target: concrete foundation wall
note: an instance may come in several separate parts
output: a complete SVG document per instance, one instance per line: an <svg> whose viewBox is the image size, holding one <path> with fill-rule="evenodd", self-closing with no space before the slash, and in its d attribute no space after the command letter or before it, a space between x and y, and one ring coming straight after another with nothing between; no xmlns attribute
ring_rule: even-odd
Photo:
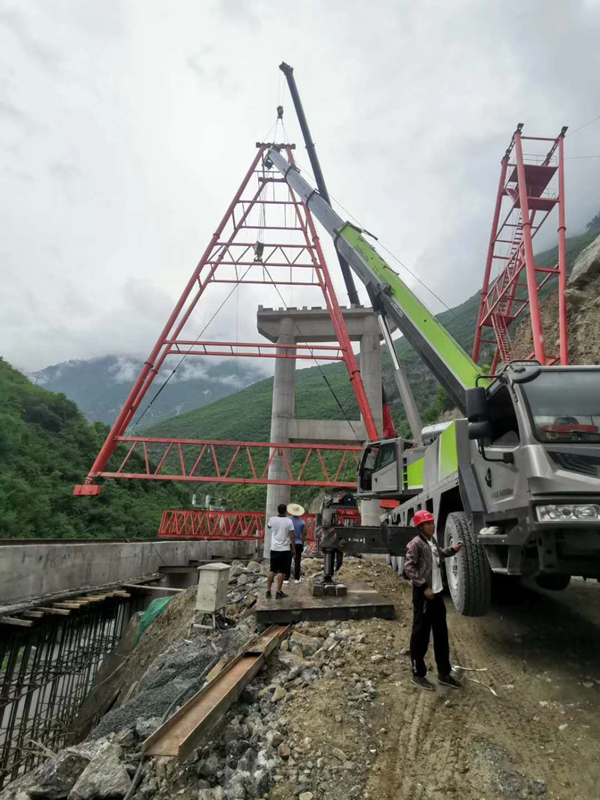
<svg viewBox="0 0 600 800"><path fill-rule="evenodd" d="M174 566L187 565L190 560L229 560L254 557L262 551L262 542L240 541L158 541L141 542L54 544L8 545L0 548L0 606L13 604L39 597L118 582L126 582L158 571L162 565Z"/></svg>

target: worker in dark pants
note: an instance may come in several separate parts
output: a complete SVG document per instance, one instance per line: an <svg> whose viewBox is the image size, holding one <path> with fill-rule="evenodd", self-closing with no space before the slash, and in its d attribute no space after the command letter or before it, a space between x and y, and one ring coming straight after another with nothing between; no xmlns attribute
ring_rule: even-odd
<svg viewBox="0 0 600 800"><path fill-rule="evenodd" d="M413 587L413 622L410 645L410 653L413 673L411 682L425 690L434 691L435 687L426 677L427 672L425 657L429 646L430 634L433 632L435 658L438 671L438 680L441 684L455 688L461 688L461 684L451 673L448 633L442 581L441 562L447 558L455 556L462 547L461 541L452 547L443 549L439 547L434 535L435 531L435 520L430 512L423 510L415 513L413 521L418 530L418 535L414 537L408 545L404 569L406 576L411 580Z"/></svg>
<svg viewBox="0 0 600 800"><path fill-rule="evenodd" d="M306 535L306 526L302 517L306 510L300 505L296 503L290 503L287 507L287 511L294 526L295 536L294 570L295 582L298 585L301 581L301 563L304 547ZM291 577L291 557L289 566L284 579L284 584L288 584Z"/></svg>

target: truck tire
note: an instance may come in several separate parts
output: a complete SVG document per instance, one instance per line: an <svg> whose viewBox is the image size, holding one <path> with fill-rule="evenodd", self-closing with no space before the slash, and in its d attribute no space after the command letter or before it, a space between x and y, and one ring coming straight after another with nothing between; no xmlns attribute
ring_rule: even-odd
<svg viewBox="0 0 600 800"><path fill-rule="evenodd" d="M536 576L535 579L536 584L541 588L549 590L559 591L567 588L571 580L571 576L563 573L551 573L547 574L541 574Z"/></svg>
<svg viewBox="0 0 600 800"><path fill-rule="evenodd" d="M483 548L474 536L469 518L464 512L451 512L447 517L445 529L445 548L462 541L464 545L458 555L445 561L448 584L453 602L458 612L466 616L482 616L488 612L491 604L491 571Z"/></svg>

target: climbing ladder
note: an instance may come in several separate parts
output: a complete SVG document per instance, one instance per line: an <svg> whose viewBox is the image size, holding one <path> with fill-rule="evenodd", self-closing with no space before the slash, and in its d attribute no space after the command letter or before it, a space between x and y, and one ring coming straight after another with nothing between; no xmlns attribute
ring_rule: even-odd
<svg viewBox="0 0 600 800"><path fill-rule="evenodd" d="M509 333L510 326L525 313L529 311L534 349L526 358L535 358L543 364L568 363L568 347L565 292L566 282L563 148L566 126L556 138L522 136L523 125L519 124L501 162L501 173L486 264L472 359L478 361L484 356L482 349L486 344L485 358L491 357L491 373L495 373L498 367L515 357ZM553 277L558 277L559 354L552 354L545 341L540 311L540 292ZM555 266L547 267L536 264L532 241L556 206L558 210L558 259ZM523 154L523 141L529 141L533 146L550 147L546 153ZM486 329L492 329L493 338L486 338ZM551 186L556 177L557 187Z"/></svg>

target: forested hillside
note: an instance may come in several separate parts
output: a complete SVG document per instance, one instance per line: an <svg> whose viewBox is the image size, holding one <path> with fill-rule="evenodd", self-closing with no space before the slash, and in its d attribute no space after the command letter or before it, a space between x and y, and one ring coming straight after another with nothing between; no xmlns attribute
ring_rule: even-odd
<svg viewBox="0 0 600 800"><path fill-rule="evenodd" d="M125 401L133 383L143 366L143 359L126 356L108 355L103 357L84 360L71 360L47 367L31 375L32 382L51 391L64 394L76 404L90 422L98 421L112 424ZM146 417L146 424L152 424L161 419L177 415L212 403L262 378L265 374L245 359L234 360L230 359L217 364L213 358L195 359L190 358L185 360L169 384L169 391L161 393L153 404ZM160 376L150 396L153 396L178 363L179 358L167 356Z"/></svg>
<svg viewBox="0 0 600 800"><path fill-rule="evenodd" d="M189 507L192 490L189 486L139 481L104 481L101 496L94 498L73 498L72 487L84 479L109 429L102 423L89 424L74 403L62 394L55 394L37 386L0 358L0 537L128 537L155 536L163 508ZM165 419L142 432L155 436L268 441L273 379L266 379L205 407ZM340 418L339 400L348 419L357 419L358 411L343 363L297 371L296 415L300 418ZM447 403L433 378L404 340L397 342L397 354L408 363L410 380L425 423L434 422ZM438 316L468 352L472 345L479 302L478 293L459 306ZM209 491L227 495L230 508L263 510L266 487L239 485L224 488L203 485L200 494ZM384 380L400 434L410 433L394 384L389 357L384 350ZM593 240L598 230L591 230L586 234L566 240L569 272L578 253ZM556 248L536 256L540 265L556 263ZM308 503L316 490L302 489L293 493L298 502ZM169 385L164 393L168 402ZM129 463L135 467L135 455Z"/></svg>
<svg viewBox="0 0 600 800"><path fill-rule="evenodd" d="M205 438L229 440L267 441L269 437L273 380L267 379L203 408L162 421L143 430L147 435L185 438ZM358 418L358 408L343 364L336 364L297 371L296 414L297 418L341 418L339 401L349 419ZM405 340L401 339L396 342L397 353L408 365L409 379L425 425L436 421L440 413L450 405L434 379ZM479 291L459 306L441 313L438 318L468 352L472 350L480 298ZM400 402L393 377L390 359L384 347L383 354L383 379L399 433L406 436L410 434L403 407ZM259 510L264 507L265 488L256 486L231 486L226 489L230 507ZM567 268L570 272L578 255L598 234L591 229L585 234L567 239ZM557 259L557 247L536 255L536 262L541 266L555 266ZM315 489L298 489L294 495L301 502L309 501ZM555 281L549 283L542 296L547 297L555 288ZM222 493L216 486L211 491Z"/></svg>
<svg viewBox="0 0 600 800"><path fill-rule="evenodd" d="M94 498L72 497L73 486L85 477L108 431L102 423L88 424L76 405L65 397L32 385L28 379L0 357L0 538L152 537L156 535L162 509L187 505L189 493L177 484L153 485L138 481L104 481L101 496Z"/></svg>

